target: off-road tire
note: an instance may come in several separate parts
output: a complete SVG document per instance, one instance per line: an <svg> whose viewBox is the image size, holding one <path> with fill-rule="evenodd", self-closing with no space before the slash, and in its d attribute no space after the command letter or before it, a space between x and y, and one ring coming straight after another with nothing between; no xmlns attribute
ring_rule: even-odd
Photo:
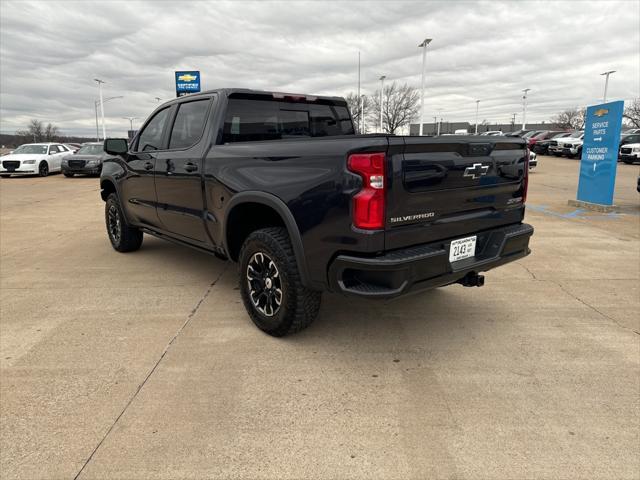
<svg viewBox="0 0 640 480"><path fill-rule="evenodd" d="M239 260L239 276L241 296L246 309L250 317L256 326L267 334L277 337L283 336L297 332L309 326L317 316L321 301L321 293L304 287L302 283L295 256L287 230L281 227L271 227L253 231L245 241L241 249ZM274 315L268 316L259 311L251 298L251 290L247 276L249 263L256 253L261 253L273 261L277 269L282 289L281 303Z"/></svg>
<svg viewBox="0 0 640 480"><path fill-rule="evenodd" d="M105 220L108 237L114 249L120 252L129 252L137 250L141 247L143 239L143 233L137 228L128 225L123 213L116 193L111 193L108 197L105 203Z"/></svg>
<svg viewBox="0 0 640 480"><path fill-rule="evenodd" d="M38 175L41 177L47 177L49 174L49 167L47 162L46 161L42 161L39 165L38 170Z"/></svg>

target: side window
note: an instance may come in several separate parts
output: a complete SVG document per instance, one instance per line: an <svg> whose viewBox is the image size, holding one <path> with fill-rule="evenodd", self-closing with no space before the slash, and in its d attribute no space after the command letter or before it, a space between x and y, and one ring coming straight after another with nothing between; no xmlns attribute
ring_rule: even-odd
<svg viewBox="0 0 640 480"><path fill-rule="evenodd" d="M171 133L169 145L169 149L176 149L189 147L196 143L201 137L206 121L206 115L210 99L188 102L180 104Z"/></svg>
<svg viewBox="0 0 640 480"><path fill-rule="evenodd" d="M66 152L67 150L64 146L60 145L57 145L57 148L59 152Z"/></svg>
<svg viewBox="0 0 640 480"><path fill-rule="evenodd" d="M55 145L50 145L49 148L49 153L50 155L58 153L58 151Z"/></svg>
<svg viewBox="0 0 640 480"><path fill-rule="evenodd" d="M140 133L136 151L143 151L158 150L162 148L162 133L169 114L169 107L159 112L151 119Z"/></svg>

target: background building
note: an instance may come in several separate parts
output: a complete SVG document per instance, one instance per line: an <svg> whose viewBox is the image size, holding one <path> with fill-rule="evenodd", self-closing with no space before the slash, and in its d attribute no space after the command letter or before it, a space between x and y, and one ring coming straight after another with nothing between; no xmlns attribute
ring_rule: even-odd
<svg viewBox="0 0 640 480"><path fill-rule="evenodd" d="M440 134L452 134L457 130L465 129L470 133L475 133L475 125L468 122L452 122L442 121L440 127ZM507 133L521 129L521 124L501 123L503 124L494 123L478 124L478 133L482 133L488 131L494 131L498 130ZM541 123L527 123L527 129L532 130L564 130L553 123L549 122L543 122ZM437 135L437 123L423 123L423 135ZM419 124L410 124L410 135L419 135Z"/></svg>

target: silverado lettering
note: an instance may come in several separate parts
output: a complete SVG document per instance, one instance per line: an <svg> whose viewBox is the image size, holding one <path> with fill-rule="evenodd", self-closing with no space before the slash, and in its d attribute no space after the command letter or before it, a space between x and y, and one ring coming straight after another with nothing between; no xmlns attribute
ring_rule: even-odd
<svg viewBox="0 0 640 480"><path fill-rule="evenodd" d="M390 222L393 223L412 221L424 219L431 218L435 216L435 212L431 212L427 213L423 213L414 215L410 215L399 217L394 217L390 218Z"/></svg>

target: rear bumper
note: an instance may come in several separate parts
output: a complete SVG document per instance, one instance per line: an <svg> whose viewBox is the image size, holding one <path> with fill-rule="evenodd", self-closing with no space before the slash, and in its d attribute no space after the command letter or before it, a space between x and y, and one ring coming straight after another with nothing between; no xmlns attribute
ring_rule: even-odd
<svg viewBox="0 0 640 480"><path fill-rule="evenodd" d="M329 267L329 283L333 291L364 297L385 299L454 283L464 278L467 274L483 272L526 256L530 253L528 246L534 228L527 224L517 224L477 233L476 256L452 263L449 262L449 250L451 239L390 252L379 257L359 257L347 255L339 255Z"/></svg>

